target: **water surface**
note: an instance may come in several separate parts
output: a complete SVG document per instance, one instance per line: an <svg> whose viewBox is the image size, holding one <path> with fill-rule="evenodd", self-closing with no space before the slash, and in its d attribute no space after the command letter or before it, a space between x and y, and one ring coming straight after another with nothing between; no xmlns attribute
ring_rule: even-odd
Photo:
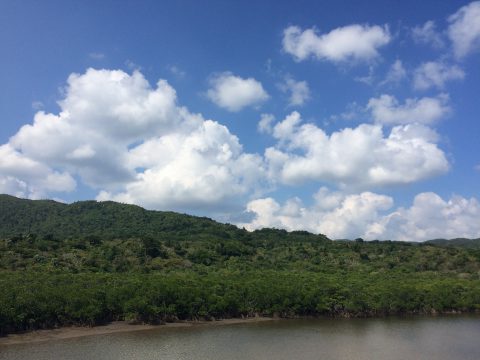
<svg viewBox="0 0 480 360"><path fill-rule="evenodd" d="M285 360L296 359L341 360L402 359L447 360L480 359L480 316L443 316L437 317L391 318L383 319L337 319L281 320L277 321L219 326L196 326L185 328L161 328L153 330L101 335L28 344L0 346L0 359L17 360L22 359L77 359L102 360L145 359L180 360L207 359L211 360L240 359Z"/></svg>

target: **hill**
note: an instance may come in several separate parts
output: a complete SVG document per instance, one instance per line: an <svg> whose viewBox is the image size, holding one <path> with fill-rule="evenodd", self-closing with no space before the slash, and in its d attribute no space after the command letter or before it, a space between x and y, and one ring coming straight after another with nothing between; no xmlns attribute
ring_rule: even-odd
<svg viewBox="0 0 480 360"><path fill-rule="evenodd" d="M154 323L184 319L204 319L261 315L266 316L382 316L391 314L472 311L480 310L480 250L474 247L444 246L444 242L418 243L387 241L331 241L327 237L306 232L265 229L252 232L208 219L170 212L148 211L136 206L107 202L83 201L68 205L48 200L33 201L2 195L0 201L0 334L15 331L75 324L92 325L118 320Z"/></svg>
<svg viewBox="0 0 480 360"><path fill-rule="evenodd" d="M157 237L167 234L177 236L186 236L203 232L218 233L220 237L223 232L237 230L232 226L218 223L208 218L191 216L172 212L149 211L137 206L113 202L81 201L70 204L61 203L51 200L33 200L21 199L7 195L0 195L0 238L12 237L21 234L35 234L39 236L48 236L58 238L96 236L106 239L151 236Z"/></svg>

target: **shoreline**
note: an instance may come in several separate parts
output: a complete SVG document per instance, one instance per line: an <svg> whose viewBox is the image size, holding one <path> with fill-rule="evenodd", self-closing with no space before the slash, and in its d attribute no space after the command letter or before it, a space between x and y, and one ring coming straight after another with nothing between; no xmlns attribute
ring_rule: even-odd
<svg viewBox="0 0 480 360"><path fill-rule="evenodd" d="M68 326L51 329L44 329L28 331L20 333L12 333L0 338L0 347L5 346L61 340L79 338L100 335L105 335L117 333L147 331L163 329L187 328L200 326L218 326L276 321L281 321L291 319L335 319L335 317L321 317L309 316L281 317L275 316L271 317L261 316L254 317L221 319L217 320L184 320L156 325L148 324L136 324L126 321L115 321L105 325L99 325L91 327L85 326ZM336 317L338 319L368 319L396 317L426 317L449 316L474 315L480 315L480 311L473 311L469 312L461 311L451 311L447 312L419 313L408 313L384 316L348 317L344 316Z"/></svg>
<svg viewBox="0 0 480 360"><path fill-rule="evenodd" d="M199 326L218 326L261 322L277 320L280 319L269 317L253 317L249 318L236 318L207 321L200 320L198 321L181 321L159 325L143 324L132 324L126 321L117 321L104 325L90 327L78 326L74 326L62 327L54 329L49 329L35 330L22 333L12 333L0 338L0 347L3 346L51 341L78 338L92 336L128 332L147 331L160 329L179 328L183 328Z"/></svg>

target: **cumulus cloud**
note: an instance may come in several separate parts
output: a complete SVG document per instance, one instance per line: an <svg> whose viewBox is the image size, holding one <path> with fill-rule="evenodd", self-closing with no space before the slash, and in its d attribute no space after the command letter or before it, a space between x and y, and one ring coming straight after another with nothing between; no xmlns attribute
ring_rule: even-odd
<svg viewBox="0 0 480 360"><path fill-rule="evenodd" d="M26 198L29 197L34 198L38 197L34 195L32 196L32 192L29 191L27 184L23 181L19 179L12 176L0 176L0 194L9 194L18 197Z"/></svg>
<svg viewBox="0 0 480 360"><path fill-rule="evenodd" d="M459 66L455 65L449 66L442 62L427 62L422 64L414 71L414 88L418 90L426 90L433 87L440 89L444 89L446 82L453 80L460 80L464 79L465 75L464 71Z"/></svg>
<svg viewBox="0 0 480 360"><path fill-rule="evenodd" d="M403 65L402 61L397 59L390 67L385 79L385 80L380 83L380 85L391 84L397 84L401 82L402 80L406 78L407 74L407 73Z"/></svg>
<svg viewBox="0 0 480 360"><path fill-rule="evenodd" d="M262 84L253 78L247 78L245 79L228 72L217 74L210 79L210 84L211 88L207 91L207 95L210 100L218 106L232 112L236 112L246 107L258 105L269 99L269 96L262 86Z"/></svg>
<svg viewBox="0 0 480 360"><path fill-rule="evenodd" d="M426 125L431 124L443 118L451 112L451 108L448 104L449 100L448 95L442 94L436 97L426 97L419 99L406 99L404 104L400 104L396 98L390 95L383 95L377 98L371 98L368 103L367 108L371 113L374 121L378 124L393 125L417 123Z"/></svg>
<svg viewBox="0 0 480 360"><path fill-rule="evenodd" d="M378 48L390 43L391 37L387 27L354 24L348 26L336 28L328 33L322 34L318 34L317 30L313 28L304 30L297 26L290 26L284 30L283 43L283 50L293 56L296 61L301 61L310 57L314 57L320 60L327 60L335 62L340 62L348 60L359 60L364 61L373 59L378 56Z"/></svg>
<svg viewBox="0 0 480 360"><path fill-rule="evenodd" d="M44 164L28 157L12 147L9 143L0 146L0 193L7 193L21 197L36 198L45 197L48 192L65 192L72 191L76 188L76 183L72 176L67 172L59 172Z"/></svg>
<svg viewBox="0 0 480 360"><path fill-rule="evenodd" d="M271 133L278 141L277 145L266 149L265 157L269 165L270 176L283 183L293 185L308 181L318 181L335 183L341 187L363 188L367 187L400 184L407 184L441 174L448 170L449 165L444 153L437 146L437 134L431 129L419 124L411 124L393 127L388 135L384 136L382 127L378 125L363 124L355 128L345 128L328 135L314 124L302 124L299 112L293 112L284 120L274 125Z"/></svg>
<svg viewBox="0 0 480 360"><path fill-rule="evenodd" d="M445 46L444 41L440 33L437 32L435 22L430 20L426 22L421 26L417 26L412 29L412 36L414 41L418 44L429 45L435 48L441 48Z"/></svg>
<svg viewBox="0 0 480 360"><path fill-rule="evenodd" d="M135 170L127 165L127 150L130 145L143 140L149 136L194 128L201 121L176 105L176 93L166 81L159 81L156 89L152 89L141 73L135 72L131 75L121 71L96 70L90 69L84 75L73 74L68 78L65 98L59 102L61 109L59 114L36 112L33 124L25 125L10 139L10 144L29 158L78 173L87 184L94 187L112 186L116 183L120 184L135 178Z"/></svg>
<svg viewBox="0 0 480 360"><path fill-rule="evenodd" d="M272 125L275 120L275 117L271 114L262 114L259 122L257 126L257 130L261 133L271 133L272 129Z"/></svg>
<svg viewBox="0 0 480 360"><path fill-rule="evenodd" d="M160 80L153 88L138 70L129 75L123 71L90 69L84 74L72 74L68 79L64 98L59 103L61 110L58 114L39 112L35 115L33 124L25 125L1 148L0 167L3 187L16 194L20 191L36 192L67 191L74 187L74 182L70 175L78 175L84 183L100 191L98 199L112 199L144 205L150 208L188 211L199 206L230 206L238 196L253 193L261 180L263 164L261 156L244 153L238 140L227 128L212 120L206 120L200 115L191 113L185 108L178 105L175 91L166 81Z"/></svg>
<svg viewBox="0 0 480 360"><path fill-rule="evenodd" d="M324 234L334 239L342 238L365 237L365 232L370 227L374 228L379 218L379 212L389 209L394 202L390 197L369 192L364 192L360 194L346 195L339 192L331 192L326 188L322 188L314 195L315 203L310 207L305 207L299 198L288 199L282 206L272 198L257 199L248 203L246 211L255 215L252 221L241 225L251 230L266 227L282 228L289 230L306 230L311 232Z"/></svg>
<svg viewBox="0 0 480 360"><path fill-rule="evenodd" d="M251 230L267 227L272 227L290 230L306 230L316 233L322 233L334 239L360 237L371 240L376 239L389 239L409 241L420 241L437 238L469 237L474 238L480 237L480 204L476 198L466 199L455 195L449 200L445 200L435 193L422 193L417 195L410 207L393 209L394 202L391 197L370 192L364 192L357 194L347 194L322 187L314 196L313 206L305 206L299 198L288 199L283 205L271 198L263 198L250 201L245 210L254 216L250 222L239 224Z"/></svg>
<svg viewBox="0 0 480 360"><path fill-rule="evenodd" d="M418 241L437 238L452 238L457 237L476 238L480 237L480 204L478 200L474 198L467 199L460 196L452 196L449 200L445 200L435 193L429 192L419 194L416 196L411 207L407 208L400 208L384 217L379 221L384 229L382 237L401 240L409 240Z"/></svg>
<svg viewBox="0 0 480 360"><path fill-rule="evenodd" d="M226 209L236 204L232 203L242 196L248 196L256 187L262 172L263 166L262 158L257 155L243 153L238 138L230 133L227 128L211 120L206 120L199 127L189 134L182 134L176 133L151 139L136 147L130 151L128 161L134 166L144 167L148 170L138 173L135 180L130 182L125 186L125 190L115 194L104 192L100 193L98 200L110 199L122 202L141 204L150 208L159 208L173 210L185 209L194 210L200 209L204 211Z"/></svg>
<svg viewBox="0 0 480 360"><path fill-rule="evenodd" d="M305 104L310 98L310 90L307 81L297 81L291 77L287 76L284 82L279 85L280 90L284 92L289 94L289 98L288 103L289 106L301 106Z"/></svg>
<svg viewBox="0 0 480 360"><path fill-rule="evenodd" d="M448 18L449 23L448 34L449 37L452 42L455 56L459 59L464 57L470 53L479 49L480 49L480 1L475 1L462 7L454 14Z"/></svg>
<svg viewBox="0 0 480 360"><path fill-rule="evenodd" d="M193 113L178 104L175 90L163 79L152 86L138 70L130 74L121 71L88 69L84 74L72 74L68 79L58 113L37 112L31 124L25 125L5 144L0 145L0 191L22 197L41 198L57 193L76 190L76 179L98 190L97 200L114 200L137 204L156 209L207 213L214 216L233 214L249 202L248 209L254 216L253 221L243 224L251 228L272 226L321 232L333 237L351 237L413 239L437 236L435 231L444 236L478 236L478 200L455 197L446 201L431 193L419 195L410 208L399 208L392 212L393 201L390 197L366 191L355 194L344 192L384 185L407 184L446 172L450 166L438 144L438 136L433 130L421 124L407 124L406 115L397 115L419 108L423 99L407 101L402 106L395 101L380 103L391 119L341 130L328 134L314 124L303 124L299 112L293 112L282 121L276 122L272 114L262 114L258 130L272 135L276 144L265 151L264 157L245 152L238 138L223 125ZM322 187L315 195L313 206L305 206L297 197L282 204L273 199L263 197L273 184L297 184L308 180L336 183L343 191L331 191ZM381 125L383 121L399 124L385 133Z"/></svg>

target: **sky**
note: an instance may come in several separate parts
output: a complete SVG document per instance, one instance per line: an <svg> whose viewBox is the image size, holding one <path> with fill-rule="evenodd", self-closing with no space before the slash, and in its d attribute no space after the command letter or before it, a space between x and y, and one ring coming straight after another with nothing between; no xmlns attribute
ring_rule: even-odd
<svg viewBox="0 0 480 360"><path fill-rule="evenodd" d="M480 237L480 1L440 0L370 1L359 5L358 1L134 1L25 1L1 0L0 9L0 192L31 199L49 198L68 203L86 199L109 200L140 205L148 209L169 210L209 217L251 230L267 227L323 233L333 239L346 238L417 241L437 238Z"/></svg>

